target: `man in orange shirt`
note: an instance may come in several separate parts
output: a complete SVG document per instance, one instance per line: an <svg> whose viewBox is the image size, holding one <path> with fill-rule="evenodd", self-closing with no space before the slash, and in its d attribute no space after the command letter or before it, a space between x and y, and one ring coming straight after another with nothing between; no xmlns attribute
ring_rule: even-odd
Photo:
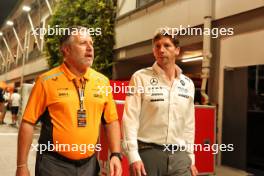
<svg viewBox="0 0 264 176"><path fill-rule="evenodd" d="M87 29L83 27L71 27L70 30L70 35L64 35L61 40L61 48L64 58L63 64L39 76L35 84L28 102L19 131L18 142L17 171L16 176L29 176L29 171L27 165L28 154L31 147L34 125L39 121L43 122L39 141L35 173L36 176L44 175L47 176L61 175L66 176L92 176L98 175L98 165L95 152L100 150L101 146L97 143L99 134L99 129L101 121L105 123L110 149L112 153L110 157L110 168L111 176L120 176L122 172L120 159L120 129L115 104L111 94L105 94L99 91L99 86L109 86L109 80L103 75L90 68L93 62L94 57L93 40L87 32ZM78 33L73 34L73 29L78 29Z"/></svg>

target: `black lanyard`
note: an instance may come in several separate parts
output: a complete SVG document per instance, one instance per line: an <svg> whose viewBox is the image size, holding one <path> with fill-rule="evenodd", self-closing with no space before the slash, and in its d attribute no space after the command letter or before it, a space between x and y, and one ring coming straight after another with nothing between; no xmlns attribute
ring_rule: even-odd
<svg viewBox="0 0 264 176"><path fill-rule="evenodd" d="M80 110L84 110L84 108L83 103L84 105L85 90L86 81L84 78L82 82L80 79L81 86L79 88L77 81L77 79L74 79L73 82L75 87L78 94L80 106Z"/></svg>

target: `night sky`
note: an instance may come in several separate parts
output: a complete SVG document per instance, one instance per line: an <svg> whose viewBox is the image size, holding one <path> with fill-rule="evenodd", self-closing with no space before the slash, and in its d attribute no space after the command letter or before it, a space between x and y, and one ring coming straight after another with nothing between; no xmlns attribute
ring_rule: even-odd
<svg viewBox="0 0 264 176"><path fill-rule="evenodd" d="M4 22L5 24L6 19L12 10L14 8L16 4L19 0L0 0L0 26L1 28Z"/></svg>

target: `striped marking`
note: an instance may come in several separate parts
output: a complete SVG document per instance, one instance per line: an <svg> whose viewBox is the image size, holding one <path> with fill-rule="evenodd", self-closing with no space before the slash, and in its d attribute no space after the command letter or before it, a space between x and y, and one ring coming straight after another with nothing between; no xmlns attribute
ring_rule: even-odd
<svg viewBox="0 0 264 176"><path fill-rule="evenodd" d="M63 72L60 72L50 75L47 76L42 79L45 81L54 77L59 76L62 74L65 74Z"/></svg>

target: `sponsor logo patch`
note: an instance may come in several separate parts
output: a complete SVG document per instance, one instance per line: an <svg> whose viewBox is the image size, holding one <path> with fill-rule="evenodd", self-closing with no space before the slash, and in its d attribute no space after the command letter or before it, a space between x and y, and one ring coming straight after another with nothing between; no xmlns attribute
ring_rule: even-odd
<svg viewBox="0 0 264 176"><path fill-rule="evenodd" d="M151 99L150 101L152 102L163 101L165 100L163 99Z"/></svg>
<svg viewBox="0 0 264 176"><path fill-rule="evenodd" d="M189 96L188 95L180 94L177 95L184 98L187 98L188 100Z"/></svg>

